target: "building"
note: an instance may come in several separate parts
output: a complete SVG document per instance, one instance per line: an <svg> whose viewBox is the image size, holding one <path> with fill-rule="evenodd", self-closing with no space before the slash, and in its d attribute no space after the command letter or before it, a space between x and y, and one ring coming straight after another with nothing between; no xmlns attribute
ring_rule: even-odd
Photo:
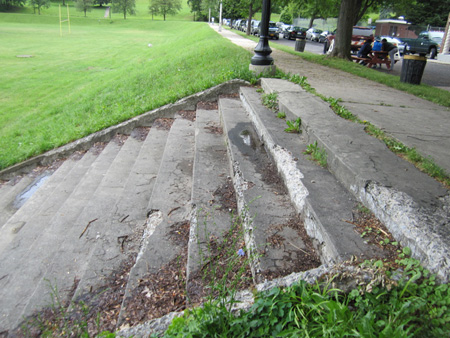
<svg viewBox="0 0 450 338"><path fill-rule="evenodd" d="M387 36L403 38L418 38L414 31L408 29L411 24L404 20L398 19L385 19L381 20L377 20L376 23L375 36Z"/></svg>

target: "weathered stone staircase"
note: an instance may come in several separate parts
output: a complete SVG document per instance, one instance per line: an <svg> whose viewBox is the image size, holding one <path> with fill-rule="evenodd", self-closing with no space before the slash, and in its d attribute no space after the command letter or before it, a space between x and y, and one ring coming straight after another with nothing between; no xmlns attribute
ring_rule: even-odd
<svg viewBox="0 0 450 338"><path fill-rule="evenodd" d="M144 115L4 172L3 177L11 177L0 188L1 227L0 236L0 332L13 337L24 318L58 300L62 304L83 301L105 313L109 330L135 324L186 307L187 300L179 297L179 289L183 287L192 303L200 301L202 286L197 275L208 259L208 246L213 238L223 238L232 225L232 216L238 213L245 237L240 248L252 257L250 267L252 278L256 283L316 267L322 263L333 264L358 255L367 258L384 255L380 250L366 243L351 223L356 206L361 202L378 216L401 243L411 247L415 256L445 280L449 270L448 250L449 234L441 229L449 222L449 197L446 189L391 153L378 141L365 134L361 127L337 117L325 103L293 84L284 81L266 79L262 84L265 92L278 91L281 108L290 120L302 118L302 134L285 133L286 123L261 104L261 93L237 80ZM303 152L315 140L328 153L328 169L322 168L310 160ZM17 173L42 164L29 174L18 177ZM164 287L174 294L170 301L159 296L167 292ZM162 299L166 303L162 311L155 304Z"/></svg>

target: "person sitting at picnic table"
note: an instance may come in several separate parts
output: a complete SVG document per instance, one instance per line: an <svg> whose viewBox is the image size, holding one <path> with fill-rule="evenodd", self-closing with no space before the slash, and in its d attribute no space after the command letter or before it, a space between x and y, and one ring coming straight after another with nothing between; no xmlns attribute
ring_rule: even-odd
<svg viewBox="0 0 450 338"><path fill-rule="evenodd" d="M382 46L381 39L380 37L376 37L374 43L372 47L372 51L374 52L378 52L382 50ZM373 65L373 68L377 68L375 67L381 68L381 64L377 64L379 65Z"/></svg>
<svg viewBox="0 0 450 338"><path fill-rule="evenodd" d="M369 54L371 53L372 49L372 40L371 38L367 38L365 41L365 42L360 49L357 54L358 57L362 58L366 58L366 59L370 58ZM363 60L359 63L364 65L366 64Z"/></svg>
<svg viewBox="0 0 450 338"><path fill-rule="evenodd" d="M388 41L384 38L381 42L382 42L382 51L384 51L388 52L390 60L390 66L389 70L391 70L392 72L395 62L395 55L398 51L398 48L394 45L392 43L386 42Z"/></svg>

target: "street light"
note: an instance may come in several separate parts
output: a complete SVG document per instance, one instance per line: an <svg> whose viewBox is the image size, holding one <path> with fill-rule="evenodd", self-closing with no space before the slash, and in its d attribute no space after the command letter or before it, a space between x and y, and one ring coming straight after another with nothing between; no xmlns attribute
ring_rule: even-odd
<svg viewBox="0 0 450 338"><path fill-rule="evenodd" d="M219 22L219 26L218 31L221 32L222 30L222 0L220 0L220 7Z"/></svg>
<svg viewBox="0 0 450 338"><path fill-rule="evenodd" d="M250 70L254 71L258 74L264 72L275 72L274 60L270 55L272 52L268 42L269 25L270 17L271 0L263 0L262 15L261 22L260 39L257 45L254 50L255 55L251 58Z"/></svg>

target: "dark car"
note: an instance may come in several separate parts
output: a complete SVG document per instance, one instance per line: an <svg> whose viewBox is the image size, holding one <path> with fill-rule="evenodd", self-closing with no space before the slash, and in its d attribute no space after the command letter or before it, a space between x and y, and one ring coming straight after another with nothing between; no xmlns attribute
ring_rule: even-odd
<svg viewBox="0 0 450 338"><path fill-rule="evenodd" d="M272 38L278 40L279 38L279 29L276 25L276 23L271 21L270 23L269 21L268 34L268 38ZM259 22L256 35L259 36L261 32L261 28L262 22Z"/></svg>
<svg viewBox="0 0 450 338"><path fill-rule="evenodd" d="M283 34L283 38L285 38L289 39L289 40L298 38L302 39L306 39L306 33L307 29L305 28L300 27L296 26L293 26L286 30Z"/></svg>

